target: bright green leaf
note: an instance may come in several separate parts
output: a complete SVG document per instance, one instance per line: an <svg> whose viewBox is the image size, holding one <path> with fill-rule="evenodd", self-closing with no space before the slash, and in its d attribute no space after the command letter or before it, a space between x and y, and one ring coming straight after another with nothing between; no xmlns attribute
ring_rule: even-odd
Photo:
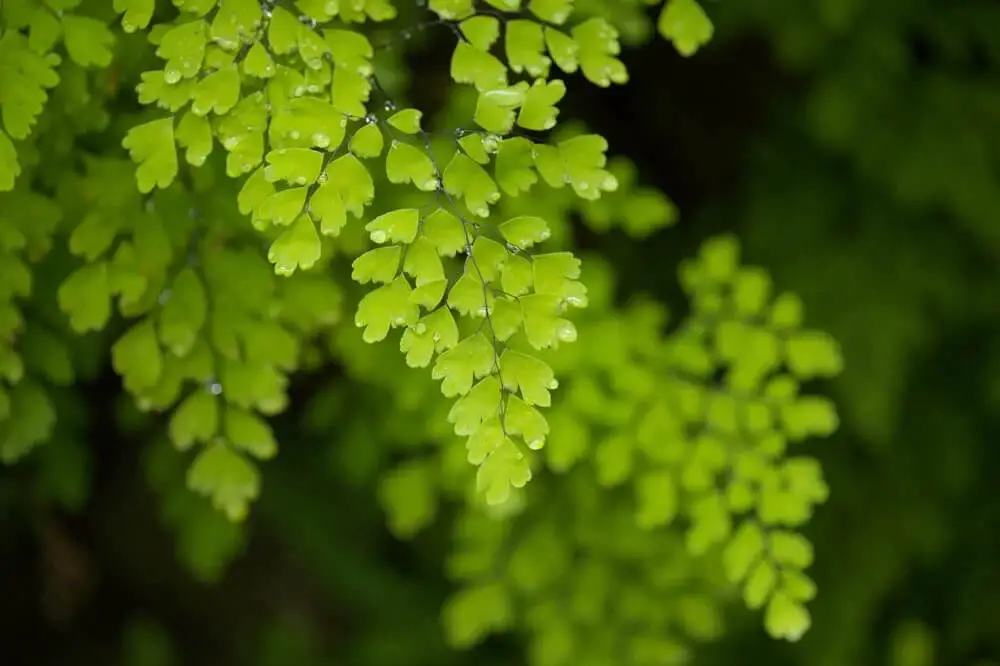
<svg viewBox="0 0 1000 666"><path fill-rule="evenodd" d="M192 490L210 498L214 506L225 513L231 521L239 521L246 517L249 503L256 498L259 492L259 475L256 469L243 457L222 442L217 441L202 450L192 464L187 477L188 485Z"/></svg>
<svg viewBox="0 0 1000 666"><path fill-rule="evenodd" d="M466 648L477 644L490 633L506 629L513 622L514 612L513 601L509 596L505 586L499 582L491 582L473 587L467 587L448 600L443 611L443 619L449 644L459 648ZM455 6L464 2L471 6L471 0L431 0L431 7L445 5Z"/></svg>
<svg viewBox="0 0 1000 666"><path fill-rule="evenodd" d="M573 0L530 0L529 7L530 11L541 20L557 24L563 24L571 14L573 9Z"/></svg>
<svg viewBox="0 0 1000 666"><path fill-rule="evenodd" d="M194 89L191 109L198 115L206 115L211 112L221 116L229 112L239 101L241 81L237 66L229 65L215 71L199 81Z"/></svg>
<svg viewBox="0 0 1000 666"><path fill-rule="evenodd" d="M208 301L205 289L200 278L192 268L184 268L178 274L167 293L167 297L159 316L158 327L160 338L163 344L179 357L184 357L190 352L207 320L208 310Z"/></svg>
<svg viewBox="0 0 1000 666"><path fill-rule="evenodd" d="M440 356L432 369L432 378L442 381L441 389L445 397L453 397L466 394L471 389L474 379L488 375L494 365L495 355L493 345L480 332L466 338Z"/></svg>
<svg viewBox="0 0 1000 666"><path fill-rule="evenodd" d="M415 325L410 327L403 333L400 344L400 351L406 354L406 362L411 367L426 367L430 362L435 352L442 353L458 344L459 332L454 318L448 308L442 307L420 319Z"/></svg>
<svg viewBox="0 0 1000 666"><path fill-rule="evenodd" d="M388 242L409 244L413 242L416 236L420 219L419 210L412 208L399 209L380 215L365 226L365 230L369 232L372 242L379 244Z"/></svg>
<svg viewBox="0 0 1000 666"><path fill-rule="evenodd" d="M127 331L112 347L112 363L115 370L123 379L126 389L136 394L156 384L163 367L163 357L152 319L146 319Z"/></svg>
<svg viewBox="0 0 1000 666"><path fill-rule="evenodd" d="M510 496L512 488L521 488L525 486L532 476L528 461L509 438L505 438L501 443L486 459L480 466L477 475L477 490L485 494L487 502L492 505L497 505L506 502Z"/></svg>
<svg viewBox="0 0 1000 666"><path fill-rule="evenodd" d="M207 42L207 27L204 21L197 20L173 26L163 35L156 51L157 56L167 61L164 68L164 81L170 85L178 83L182 79L188 79L196 76L201 69L204 59Z"/></svg>
<svg viewBox="0 0 1000 666"><path fill-rule="evenodd" d="M114 43L114 36L103 22L90 17L69 14L62 17L62 25L64 45L71 59L83 67L105 67L110 64L112 57L111 47Z"/></svg>
<svg viewBox="0 0 1000 666"><path fill-rule="evenodd" d="M548 225L542 217L523 215L511 218L499 225L498 229L505 240L519 249L527 249L535 244L547 240L551 234Z"/></svg>
<svg viewBox="0 0 1000 666"><path fill-rule="evenodd" d="M404 271L413 277L416 285L420 287L425 284L442 282L446 284L443 264L432 242L421 235L407 249L403 267ZM443 293L442 290L437 298L438 302ZM429 306L434 307L436 302Z"/></svg>
<svg viewBox="0 0 1000 666"><path fill-rule="evenodd" d="M384 339L390 329L415 324L419 316L419 308L408 299L412 291L405 277L399 276L395 280L368 293L359 303L355 319L356 326L365 328L362 337L365 342L372 343Z"/></svg>
<svg viewBox="0 0 1000 666"><path fill-rule="evenodd" d="M667 0L657 22L657 28L660 34L667 39L671 40L679 53L686 57L693 55L712 38L714 31L714 26L702 8L696 0Z"/></svg>
<svg viewBox="0 0 1000 666"><path fill-rule="evenodd" d="M531 76L537 79L543 79L548 75L548 71L551 61L545 54L546 49L542 25L532 20L524 19L514 19L506 22L505 41L505 49L508 63L511 69L517 73L526 72Z"/></svg>
<svg viewBox="0 0 1000 666"><path fill-rule="evenodd" d="M530 89L525 92L524 100L517 119L517 124L526 129L537 131L545 131L555 127L558 113L556 105L563 97L566 91L565 84L560 80L556 79L547 82L543 80L536 80Z"/></svg>
<svg viewBox="0 0 1000 666"><path fill-rule="evenodd" d="M661 469L648 472L639 477L636 483L636 522L642 529L652 529L668 525L675 517L678 511L679 491L673 475L669 470Z"/></svg>
<svg viewBox="0 0 1000 666"><path fill-rule="evenodd" d="M268 258L274 265L275 274L286 276L292 275L297 269L308 270L319 260L321 252L321 244L315 225L309 216L303 214L273 242L268 252Z"/></svg>
<svg viewBox="0 0 1000 666"><path fill-rule="evenodd" d="M366 123L359 128L352 136L350 143L350 150L359 157L364 158L373 158L380 155L384 146L384 142L382 134L377 124L373 123Z"/></svg>
<svg viewBox="0 0 1000 666"><path fill-rule="evenodd" d="M224 433L230 443L237 448L245 451L256 458L263 460L272 459L277 452L277 444L271 428L263 419L249 411L232 407L226 407L224 422Z"/></svg>
<svg viewBox="0 0 1000 666"><path fill-rule="evenodd" d="M785 639L791 642L798 641L810 627L811 621L809 613L804 606L786 594L779 592L772 597L765 615L765 626L768 632L772 637Z"/></svg>
<svg viewBox="0 0 1000 666"><path fill-rule="evenodd" d="M69 316L71 327L79 333L102 329L110 317L110 288L107 262L101 262L86 264L70 274L60 286L58 292L59 308Z"/></svg>
<svg viewBox="0 0 1000 666"><path fill-rule="evenodd" d="M186 161L193 166L202 166L212 150L213 144L212 129L208 119L189 110L182 117L176 129L176 139L178 144L186 148Z"/></svg>
<svg viewBox="0 0 1000 666"><path fill-rule="evenodd" d="M477 15L462 21L459 27L464 37L476 48L483 51L488 51L498 38L500 30L500 22L495 16Z"/></svg>
<svg viewBox="0 0 1000 666"><path fill-rule="evenodd" d="M278 226L286 226L299 219L303 211L308 195L308 187L293 187L274 193L263 200L254 212L257 219L270 222ZM266 172L263 177L267 178Z"/></svg>
<svg viewBox="0 0 1000 666"><path fill-rule="evenodd" d="M487 217L490 211L489 205L499 201L500 195L493 180L483 168L463 153L457 151L453 158L444 171L442 179L445 190L452 195L463 197L465 204L473 214L482 217Z"/></svg>
<svg viewBox="0 0 1000 666"><path fill-rule="evenodd" d="M551 367L542 360L511 349L506 349L500 357L500 363L504 386L511 391L520 390L522 397L527 404L548 407L551 403L550 390L554 390L558 385Z"/></svg>
<svg viewBox="0 0 1000 666"><path fill-rule="evenodd" d="M433 163L428 155L414 146L397 141L392 141L386 160L386 173L390 182L397 184L412 182L414 186L423 191L432 191L437 188L438 182Z"/></svg>
<svg viewBox="0 0 1000 666"><path fill-rule="evenodd" d="M177 175L178 167L176 151L174 143L173 118L165 118L132 127L121 144L129 151L130 156L138 165L136 176L139 192L146 193L152 191L154 187L165 188L169 186Z"/></svg>
<svg viewBox="0 0 1000 666"><path fill-rule="evenodd" d="M457 217L443 208L439 208L425 218L423 226L423 236L432 242L441 256L452 257L458 253L465 251L468 240L463 222Z"/></svg>
<svg viewBox="0 0 1000 666"><path fill-rule="evenodd" d="M323 154L308 148L285 148L271 151L266 155L267 166L264 171L265 178L270 182L285 181L291 185L302 186L314 184L319 176L323 162Z"/></svg>
<svg viewBox="0 0 1000 666"><path fill-rule="evenodd" d="M387 119L389 125L406 134L416 134L421 131L420 124L422 113L416 109L405 109L395 113Z"/></svg>
<svg viewBox="0 0 1000 666"><path fill-rule="evenodd" d="M150 21L154 10L155 0L114 0L113 7L116 13L123 14L121 21L122 28L127 33L131 33L138 29L146 28Z"/></svg>
<svg viewBox="0 0 1000 666"><path fill-rule="evenodd" d="M373 282L387 284L393 281L398 273L400 266L400 258L403 250L398 244L385 247L376 248L361 255L352 263L352 279L362 284Z"/></svg>
<svg viewBox="0 0 1000 666"><path fill-rule="evenodd" d="M244 72L248 75L263 79L271 78L277 71L273 60L262 42L255 42L249 51L243 63Z"/></svg>
<svg viewBox="0 0 1000 666"><path fill-rule="evenodd" d="M207 442L218 433L219 425L219 405L220 399L215 395L204 389L198 389L193 392L175 409L168 426L168 434L175 447L181 451L187 451L195 442Z"/></svg>

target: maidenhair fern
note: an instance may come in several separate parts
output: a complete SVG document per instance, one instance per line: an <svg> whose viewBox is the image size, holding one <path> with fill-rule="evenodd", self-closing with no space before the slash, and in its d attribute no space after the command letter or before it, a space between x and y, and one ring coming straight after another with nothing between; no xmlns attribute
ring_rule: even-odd
<svg viewBox="0 0 1000 666"><path fill-rule="evenodd" d="M828 492L816 460L789 452L801 439L832 434L838 419L828 399L800 394L801 383L840 372L839 348L825 333L803 329L802 303L791 293L774 294L766 271L740 266L736 239L713 238L679 273L693 312L667 331L664 309L650 302L615 306L598 259L580 262L568 231L574 216L599 233L617 225L637 239L675 222L676 208L662 193L637 185L636 169L597 134L559 120L571 74L601 88L628 82L614 17L659 2L578 0L432 0L403 8L402 0L173 0L81 1L15 0L0 9L0 113L0 275L0 455L12 462L49 437L58 416L45 385L72 382L75 360L61 332L31 319L32 270L57 242L54 299L75 335L109 333L110 362L139 411L166 413L165 434L148 452L150 475L185 559L204 578L214 577L241 542L234 523L246 516L262 485L258 465L279 453L270 418L286 410L292 374L331 355L349 372L393 395L414 434L436 444L387 473L379 491L393 529L405 538L431 523L444 499L464 502L449 570L461 586L444 611L449 636L456 645L472 645L490 631L518 629L532 636L532 664L668 663L719 632L723 596L737 589L751 608L763 608L771 635L796 640L809 626L811 546L798 531ZM380 56L420 30L448 44L453 95L433 119L404 102ZM696 0L666 0L655 25L682 55L692 55L713 36L712 23ZM111 119L104 108L119 91L116 77L137 63L135 90L142 113ZM78 138L94 131L122 135L121 150L91 153ZM415 22L386 43L375 39L379 24L397 19L399 9ZM370 366L390 336L401 365ZM204 497L232 523L192 501L183 485ZM352 304L355 330L339 326L344 302ZM681 595L680 605L660 607L661 595ZM192 454L186 473L177 452Z"/></svg>

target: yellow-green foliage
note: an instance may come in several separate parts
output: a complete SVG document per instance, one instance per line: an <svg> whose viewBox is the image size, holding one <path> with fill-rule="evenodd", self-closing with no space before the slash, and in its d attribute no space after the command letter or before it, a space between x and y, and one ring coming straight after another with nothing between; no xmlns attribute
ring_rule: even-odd
<svg viewBox="0 0 1000 666"><path fill-rule="evenodd" d="M804 328L803 305L794 293L775 293L765 270L741 266L735 237L718 236L678 272L692 312L669 327L663 306L650 302L616 305L611 278L599 258L578 259L570 230L574 216L599 233L618 225L636 239L675 222L676 211L666 196L638 185L633 164L609 157L605 138L559 120L570 74L602 88L628 81L613 16L642 7L566 0L432 0L409 18L454 46L448 71L456 89L433 120L401 100L398 63L382 58L388 46L372 37L404 4L387 0L273 2L252 0L116 0L112 3L65 0L6 0L0 18L0 399L0 454L10 463L48 439L60 415L46 387L72 382L79 362L74 337L97 339L139 411L164 413L163 434L147 452L149 475L184 558L201 577L213 578L238 547L241 532L186 492L181 481L235 523L246 516L265 479L258 465L280 452L269 418L287 409L290 376L332 358L362 383L382 389L370 414L356 415L375 447L402 436L417 448L384 477L379 492L393 530L407 538L432 523L443 500L464 502L447 568L460 585L443 613L453 644L468 647L490 632L515 629L531 635L533 665L666 663L721 632L721 614L730 591L764 612L770 634L796 641L809 627L811 545L798 531L828 494L818 462L792 449L838 427L832 402L800 391L802 383L841 372L839 348L827 334ZM666 0L656 25L682 55L691 55L712 36L713 26L696 0ZM132 84L143 112L111 119L104 105ZM121 145L95 154L83 138L101 131L120 138ZM32 292L33 271L59 276L50 292ZM39 317L41 298L57 304L62 317Z"/></svg>

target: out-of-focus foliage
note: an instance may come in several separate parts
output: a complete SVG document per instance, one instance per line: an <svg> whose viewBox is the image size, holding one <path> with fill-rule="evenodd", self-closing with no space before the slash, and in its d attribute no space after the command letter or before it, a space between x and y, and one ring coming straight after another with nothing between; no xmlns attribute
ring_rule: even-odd
<svg viewBox="0 0 1000 666"><path fill-rule="evenodd" d="M712 0L297 0L1 0L0 5L0 458L0 553L18 563L40 552L39 583L11 578L0 661L51 625L67 631L11 663L234 664L618 665L771 663L812 665L991 666L1000 649L997 503L989 476L997 406L996 225L997 11L989 2ZM762 100L695 101L696 87L724 92L733 76L714 62L759 72ZM696 165L737 162L738 186L702 174L711 195L682 212L657 186L686 201ZM659 141L663 109L706 140L690 154ZM749 142L710 149L708 135L754 117ZM632 134L650 148L629 160L615 142Z"/></svg>

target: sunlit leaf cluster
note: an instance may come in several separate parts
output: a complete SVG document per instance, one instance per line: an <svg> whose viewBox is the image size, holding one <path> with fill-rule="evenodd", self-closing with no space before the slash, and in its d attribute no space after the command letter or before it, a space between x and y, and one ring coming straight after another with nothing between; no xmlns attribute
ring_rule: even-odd
<svg viewBox="0 0 1000 666"><path fill-rule="evenodd" d="M683 655L694 640L709 639L722 629L715 595L734 588L749 608L765 608L765 626L772 635L797 641L812 622L805 606L817 591L805 571L813 561L813 546L798 532L829 493L817 461L789 450L808 437L829 435L837 425L837 415L827 398L801 393L800 384L839 373L842 363L838 346L824 333L803 328L803 306L794 293L773 294L770 280L760 268L740 266L736 240L723 235L706 243L698 259L681 267L682 280L692 299L692 315L666 331L665 313L655 304L641 301L620 311L608 300L612 286L600 272L588 279L597 310L580 321L581 344L557 350L548 361L563 376L562 399L554 402L549 419L553 432L535 470L538 481L498 514L471 506L457 530L451 575L465 583L445 614L455 644L476 643L489 633L515 628L533 635L543 653L557 636L616 626L616 603L646 604L635 611L665 653ZM464 494L461 472L447 447L438 454L417 453L382 480L382 500L398 533L408 536L432 522L444 496ZM540 664L607 658L638 619L632 618L593 644L573 639L580 653L538 657ZM669 608L653 611L671 586L700 596L689 602L701 610L682 620L678 632ZM613 570L647 566L651 561L658 564L639 576L636 590L610 591ZM433 420L441 415L431 399L403 399L396 407ZM569 554L575 547L592 554L609 548L598 575L588 563L575 564ZM693 569L682 567L662 581L664 561L675 557L700 563ZM382 383L403 395L417 395L407 380L389 374ZM591 594L603 599L619 592L581 618L576 604ZM531 609L538 603L552 616L540 627ZM595 574L601 577L596 589L574 592ZM408 443L408 436L389 426L386 438ZM643 647L633 646L629 663L643 663ZM552 589L565 589L570 597L554 601Z"/></svg>
<svg viewBox="0 0 1000 666"><path fill-rule="evenodd" d="M119 418L147 439L143 461L182 560L203 580L216 579L244 542L240 527L268 476L259 467L279 453L273 418L286 411L295 373L337 364L353 384L336 383L332 395L374 404L336 427L373 452L348 449L341 461L353 471L405 441L411 455L382 473L377 492L397 536L414 536L455 503L459 514L447 570L459 587L442 612L451 643L467 648L493 632L516 631L530 636L532 665L672 663L720 633L727 594L763 609L769 633L795 641L809 627L812 547L798 532L828 493L817 461L788 451L801 440L831 435L838 421L830 400L800 393L802 383L841 372L840 350L828 334L803 328L803 305L793 293L774 294L766 271L741 266L734 237L713 238L679 274L692 311L668 327L664 308L648 301L619 305L599 257L584 262L573 252L576 221L599 233L618 227L637 241L676 221L677 209L598 134L559 118L569 80L602 87L628 82L616 19L642 4L588 11L586 0L428 0L415 25L449 44L447 105L428 117L391 87L374 32L399 16L391 0L273 2L269 0L115 0L110 8L67 0L17 0L0 11L0 191L0 243L0 456L9 463L50 437L61 416L47 391L108 360L129 399ZM666 0L656 27L684 55L691 55L712 37L712 24L696 0ZM141 112L112 118L104 107L121 92L117 77L128 69ZM44 292L32 290L35 269L51 282ZM112 149L100 154L83 138L95 135Z"/></svg>

